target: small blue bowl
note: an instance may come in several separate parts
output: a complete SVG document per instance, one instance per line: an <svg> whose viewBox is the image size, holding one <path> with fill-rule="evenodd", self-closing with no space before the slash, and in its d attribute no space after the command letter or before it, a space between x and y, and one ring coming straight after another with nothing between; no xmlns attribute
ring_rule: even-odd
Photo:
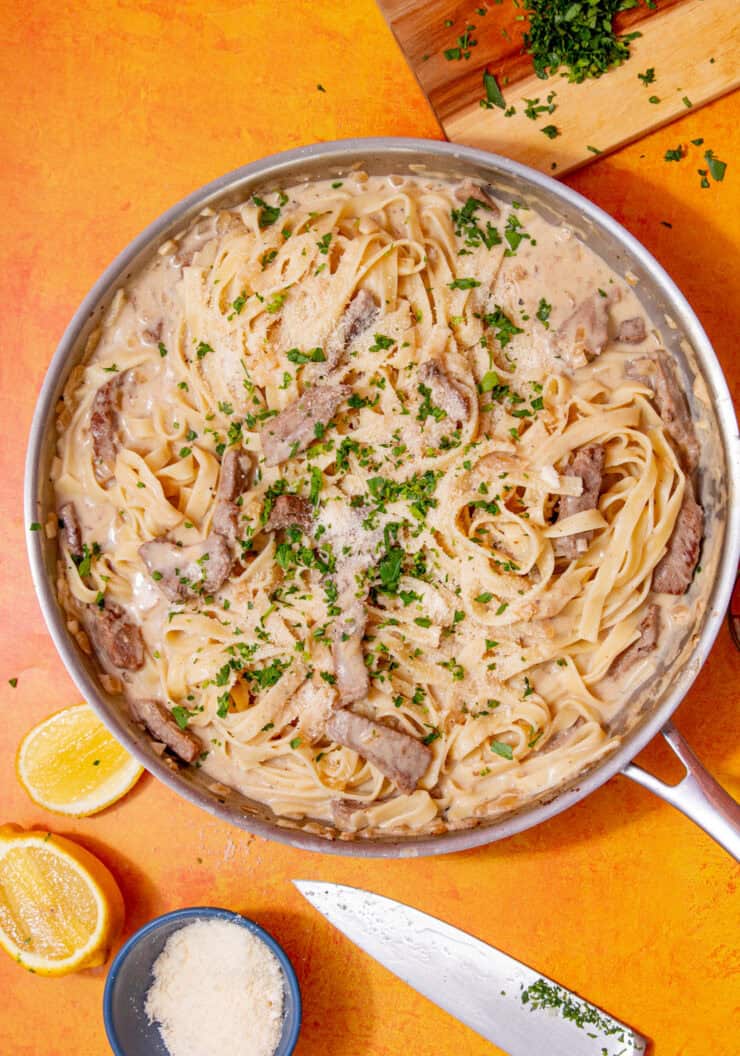
<svg viewBox="0 0 740 1056"><path fill-rule="evenodd" d="M299 986L293 966L282 948L271 935L253 921L229 910L211 907L193 907L170 912L152 920L136 932L122 947L113 961L106 980L103 1005L104 1021L107 1037L115 1056L169 1056L156 1024L149 1021L145 1008L147 993L153 981L152 968L169 937L184 926L198 919L220 919L244 927L265 943L278 960L282 969L284 985L284 1009L282 1035L273 1056L292 1056L300 1029L302 1008Z"/></svg>

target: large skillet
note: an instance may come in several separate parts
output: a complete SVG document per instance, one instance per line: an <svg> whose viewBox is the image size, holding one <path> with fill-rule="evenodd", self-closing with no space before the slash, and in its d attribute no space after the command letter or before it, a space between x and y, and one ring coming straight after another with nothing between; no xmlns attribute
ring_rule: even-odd
<svg viewBox="0 0 740 1056"><path fill-rule="evenodd" d="M572 190L537 171L495 155L427 140L379 138L339 141L296 149L247 165L203 187L166 212L133 241L106 270L77 310L51 362L36 409L28 448L25 485L25 521L44 523L53 504L48 472L55 441L55 405L69 373L81 356L87 335L105 311L115 290L170 236L182 230L204 206L226 206L256 190L261 192L307 179L338 177L355 165L373 174L425 170L454 176L469 175L494 184L498 193L533 205L548 218L563 220L619 273L631 272L640 280L636 290L645 310L665 334L668 349L680 363L693 412L704 422L699 490L708 521L702 560L702 610L675 663L652 681L647 699L639 702L636 718L616 750L570 783L523 807L475 827L432 836L374 839L328 839L318 824L288 822L236 792L219 787L198 769L175 770L154 752L147 736L130 721L120 701L103 690L92 665L68 632L54 592L56 544L39 531L29 534L29 555L33 579L51 636L76 685L115 735L157 778L197 805L242 828L302 848L356 856L422 856L468 849L520 832L568 808L621 771L677 806L737 857L740 853L740 808L705 771L669 720L705 661L719 629L731 593L740 549L740 463L736 422L725 380L704 330L675 284L647 251L613 219ZM680 785L668 787L630 761L661 730L688 771Z"/></svg>

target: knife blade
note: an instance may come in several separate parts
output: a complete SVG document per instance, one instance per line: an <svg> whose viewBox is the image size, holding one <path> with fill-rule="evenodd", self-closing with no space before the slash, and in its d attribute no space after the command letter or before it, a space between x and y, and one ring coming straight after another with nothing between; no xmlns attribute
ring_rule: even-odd
<svg viewBox="0 0 740 1056"><path fill-rule="evenodd" d="M328 921L400 979L512 1056L637 1056L646 1052L646 1038L549 978L469 934L423 912L383 896L349 886L294 879L295 887Z"/></svg>

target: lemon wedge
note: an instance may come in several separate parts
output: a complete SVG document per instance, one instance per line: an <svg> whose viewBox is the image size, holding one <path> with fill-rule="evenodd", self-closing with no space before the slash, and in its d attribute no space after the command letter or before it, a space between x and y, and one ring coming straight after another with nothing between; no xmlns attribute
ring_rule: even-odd
<svg viewBox="0 0 740 1056"><path fill-rule="evenodd" d="M0 945L21 965L34 973L50 976L67 974L104 963L122 925L124 914L123 899L114 878L105 866L87 850L70 840L44 831L25 831L13 824L0 825Z"/></svg>
<svg viewBox="0 0 740 1056"><path fill-rule="evenodd" d="M16 773L23 787L34 802L50 811L66 815L85 816L99 812L121 798L137 781L144 769L115 739L88 705L83 703L57 712L33 728L22 740L16 759Z"/></svg>

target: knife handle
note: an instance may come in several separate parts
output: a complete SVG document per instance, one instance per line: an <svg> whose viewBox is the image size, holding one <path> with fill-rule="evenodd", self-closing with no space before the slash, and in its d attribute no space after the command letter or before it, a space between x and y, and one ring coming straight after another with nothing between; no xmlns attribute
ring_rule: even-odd
<svg viewBox="0 0 740 1056"><path fill-rule="evenodd" d="M705 769L688 744L672 723L668 721L661 731L669 745L686 768L686 775L675 787L665 783L632 762L623 769L623 774L645 787L676 807L699 826L737 860L740 860L740 806Z"/></svg>

